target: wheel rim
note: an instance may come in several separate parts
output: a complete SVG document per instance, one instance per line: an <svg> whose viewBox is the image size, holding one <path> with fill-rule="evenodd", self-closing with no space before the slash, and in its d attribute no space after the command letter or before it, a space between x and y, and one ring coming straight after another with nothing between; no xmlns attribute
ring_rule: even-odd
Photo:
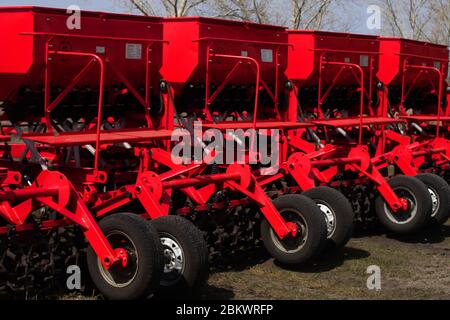
<svg viewBox="0 0 450 320"><path fill-rule="evenodd" d="M164 235L160 237L163 248L164 256L164 273L161 281L161 285L166 286L170 286L177 282L181 277L184 271L185 267L185 261L183 249L175 239L167 235Z"/></svg>
<svg viewBox="0 0 450 320"><path fill-rule="evenodd" d="M120 264L113 265L108 271L103 265L98 258L98 267L103 278L108 284L116 288L123 288L128 286L136 279L139 269L139 256L135 244L129 236L120 231L113 231L106 237L113 248L122 248L127 251L128 258L127 265L125 268Z"/></svg>
<svg viewBox="0 0 450 320"><path fill-rule="evenodd" d="M398 197L402 198L408 201L408 210L403 210L393 213L387 203L385 203L384 208L386 215L390 221L396 224L401 225L405 225L409 223L414 220L417 215L417 210L418 210L417 206L418 202L416 197L412 191L405 187L399 187L394 190Z"/></svg>
<svg viewBox="0 0 450 320"><path fill-rule="evenodd" d="M302 213L295 210L290 209L288 210L280 211L281 216L285 219L286 222L291 222L296 224L298 229L298 235L294 238L289 234L284 240L280 240L274 231L270 229L271 240L280 251L291 254L301 251L305 245L308 239L309 233L309 228L304 217Z"/></svg>
<svg viewBox="0 0 450 320"><path fill-rule="evenodd" d="M336 230L336 216L334 211L328 204L322 203L318 203L318 206L321 211L324 215L327 226L327 239L331 238L334 234Z"/></svg>
<svg viewBox="0 0 450 320"><path fill-rule="evenodd" d="M430 194L432 202L432 213L431 217L435 217L437 214L439 210L440 206L440 200L437 193L433 188L429 187L428 186L428 190Z"/></svg>

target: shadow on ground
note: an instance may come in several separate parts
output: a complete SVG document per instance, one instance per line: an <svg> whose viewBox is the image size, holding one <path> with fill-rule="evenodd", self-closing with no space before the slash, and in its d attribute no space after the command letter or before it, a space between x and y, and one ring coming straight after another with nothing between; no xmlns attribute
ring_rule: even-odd
<svg viewBox="0 0 450 320"><path fill-rule="evenodd" d="M235 293L231 290L223 288L221 288L211 285L205 285L202 289L202 293L198 295L193 297L193 300L199 300L197 299L206 300L230 300L234 299L235 295Z"/></svg>
<svg viewBox="0 0 450 320"><path fill-rule="evenodd" d="M286 266L275 261L274 263L276 266L286 270L307 273L321 273L330 271L344 264L344 262L348 261L364 259L370 257L370 253L364 250L348 247L346 247L341 249L327 250L318 257L313 264L307 266L299 267ZM224 272L237 272L244 271L259 265L272 261L272 259L268 253L262 248L259 248L252 251L241 253L229 258L214 262L211 269L211 273Z"/></svg>
<svg viewBox="0 0 450 320"><path fill-rule="evenodd" d="M365 259L370 257L370 253L364 250L348 247L346 247L339 250L328 250L318 257L314 263L306 266L294 267L290 266L286 266L280 263L275 262L275 266L291 271L305 273L322 273L330 271L344 264L344 262L349 261Z"/></svg>
<svg viewBox="0 0 450 320"><path fill-rule="evenodd" d="M436 244L443 243L446 239L450 237L450 226L443 225L445 226L431 226L427 228L421 232L416 234L410 235L398 236L400 235L387 234L387 238L397 240L405 243L414 244Z"/></svg>
<svg viewBox="0 0 450 320"><path fill-rule="evenodd" d="M385 236L387 239L400 241L400 242L412 244L437 244L445 242L450 236L450 225L431 225L426 228L422 231L414 234L406 235L400 235L388 232L385 228L376 223L371 223L367 224L357 223L355 229L353 239L363 239L373 237Z"/></svg>
<svg viewBox="0 0 450 320"><path fill-rule="evenodd" d="M215 259L211 264L211 272L241 271L243 271L253 267L264 263L271 259L270 255L266 252L264 248L259 246L253 250L242 252L237 253L232 256L223 257L219 259Z"/></svg>

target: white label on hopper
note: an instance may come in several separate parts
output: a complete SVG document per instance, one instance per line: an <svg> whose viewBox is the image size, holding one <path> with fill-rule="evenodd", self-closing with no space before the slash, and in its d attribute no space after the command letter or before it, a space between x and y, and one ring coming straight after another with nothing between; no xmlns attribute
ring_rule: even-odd
<svg viewBox="0 0 450 320"><path fill-rule="evenodd" d="M369 56L365 55L361 55L360 58L360 66L364 67L368 67L369 65Z"/></svg>
<svg viewBox="0 0 450 320"><path fill-rule="evenodd" d="M106 52L106 48L103 46L97 46L96 49L96 53L99 54L105 54Z"/></svg>
<svg viewBox="0 0 450 320"><path fill-rule="evenodd" d="M142 44L135 44L127 43L126 46L126 59L133 60L138 60L142 59Z"/></svg>
<svg viewBox="0 0 450 320"><path fill-rule="evenodd" d="M261 52L261 57L262 61L268 63L272 63L273 61L273 51L269 49L262 49Z"/></svg>

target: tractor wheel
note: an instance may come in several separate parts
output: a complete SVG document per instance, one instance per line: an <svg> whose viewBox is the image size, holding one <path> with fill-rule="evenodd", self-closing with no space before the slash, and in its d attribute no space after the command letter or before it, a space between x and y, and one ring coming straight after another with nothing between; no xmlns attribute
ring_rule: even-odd
<svg viewBox="0 0 450 320"><path fill-rule="evenodd" d="M430 194L425 184L418 179L413 177L397 176L390 180L389 184L396 194L400 197L405 199L409 202L409 206L408 210L393 213L392 211L381 195L376 199L376 210L379 220L386 228L395 233L400 234L409 234L417 232L426 226L430 218L432 208L432 204Z"/></svg>
<svg viewBox="0 0 450 320"><path fill-rule="evenodd" d="M87 253L87 261L88 267L92 280L100 292L107 298L111 300L128 300L145 299L155 292L159 285L163 269L163 259L162 250L157 231L151 226L149 222L133 214L126 214L122 213L109 216L100 221L99 225L108 240L113 248L122 248L126 250L128 255L128 263L126 268L119 264L108 270L101 263L93 249L90 246Z"/></svg>
<svg viewBox="0 0 450 320"><path fill-rule="evenodd" d="M201 231L191 222L184 218L177 216L167 216L156 219L151 222L158 232L163 247L164 257L164 273L161 280L159 292L162 295L181 295L195 291L198 288L208 279L209 267L208 263L209 257L207 244Z"/></svg>
<svg viewBox="0 0 450 320"><path fill-rule="evenodd" d="M268 252L279 262L286 265L303 265L310 262L321 253L326 244L327 238L327 228L325 220L320 210L314 201L304 196L298 195L286 195L275 200L274 204L281 216L288 222L292 222L296 224L298 228L298 235L294 238L290 235L281 241L266 219L261 222L261 233L264 245Z"/></svg>
<svg viewBox="0 0 450 320"><path fill-rule="evenodd" d="M315 201L324 215L327 226L327 230L328 246L331 248L341 248L345 246L351 238L353 234L355 214L351 205L347 198L340 192L334 189L325 187L314 188L303 193L303 195L310 198Z"/></svg>
<svg viewBox="0 0 450 320"><path fill-rule="evenodd" d="M432 216L431 214L432 223L440 225L444 224L449 220L450 216L450 187L444 179L439 176L432 174L421 174L416 177L425 184L428 188L432 201Z"/></svg>

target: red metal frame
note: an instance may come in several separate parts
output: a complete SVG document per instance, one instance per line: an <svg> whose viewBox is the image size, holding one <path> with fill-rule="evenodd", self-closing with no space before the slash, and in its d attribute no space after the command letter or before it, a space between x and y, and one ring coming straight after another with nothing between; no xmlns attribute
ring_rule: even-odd
<svg viewBox="0 0 450 320"><path fill-rule="evenodd" d="M258 205L278 236L283 239L289 235L296 236L299 231L295 225L284 221L259 183L253 175L248 166L233 165L227 166L227 173L207 176L189 177L191 173L197 172L203 165L183 166L175 165L170 153L161 149L152 148L148 149L147 144L151 145L154 139L163 139L171 132L166 130L161 132L157 131L148 132L149 134L144 136L141 132L130 132L126 134L119 132L104 133L105 141L116 142L141 143L144 150L148 150L152 154L151 160L171 169L159 175L155 173L148 171L147 166L141 166L141 171L138 175L136 184L125 187L124 192L131 193L133 197L122 197L115 193L113 199L109 199L105 202L100 201L94 208L98 215L103 216L137 199L142 205L151 218L155 219L169 214L169 207L163 198L164 193L170 194L173 190L180 189L195 202L199 205L205 205L212 194L216 191L215 186L223 184L225 188L229 188L240 193ZM84 136L87 140L85 133L76 133L54 137L47 135L28 136L24 137L28 140L52 144L56 146L81 145L87 142L76 138ZM196 190L195 187L205 187L209 195L203 195L204 189ZM136 139L137 134L141 134L140 139ZM143 156L142 161L146 161L147 157Z"/></svg>
<svg viewBox="0 0 450 320"><path fill-rule="evenodd" d="M336 62L328 61L324 61L325 56L322 54L320 59L319 68L319 79L318 102L318 107L319 113L322 118L324 117L322 106L324 101L333 88L336 81L340 77L341 72L338 73L333 81L333 85L329 87L326 94L322 98L322 75L325 65L331 65L342 66L341 70L343 70L346 67L353 68L357 69L360 74L360 79L356 78L360 87L361 96L360 101L360 131L358 143L361 146L363 142L363 128L364 106L364 96L365 92L364 79L364 72L361 66L353 63Z"/></svg>
<svg viewBox="0 0 450 320"><path fill-rule="evenodd" d="M439 155L439 161L448 163L450 158L450 144L445 140L416 141L412 143L398 133L385 129L388 124L407 122L387 117L387 88L378 88L382 101L382 115L374 111L373 104L375 56L382 54L368 51L321 49L313 50L320 53L318 76L318 120L298 121L298 110L288 110L288 115L280 108L282 48L293 46L287 43L208 37L192 40L197 43L206 43L206 61L200 61L192 70L206 69L205 104L201 103L207 117L204 128L231 129L278 129L282 131L280 151L281 172L271 177L266 177L250 167L236 164L218 167L214 174L205 174L207 166L202 164L184 165L175 164L170 152L175 109L174 95L178 93L169 85L160 87L164 115L159 126L150 112L152 75L156 70L150 68L151 49L155 43L167 44L167 41L141 38L111 37L41 32L29 32L21 35L45 39L44 97L46 134L21 134L27 146L17 149L26 154L46 150L53 151L52 165L58 172L43 171L32 186L23 188L18 184L20 175L8 167L6 157L0 163L9 169L0 170L0 213L8 223L16 224L21 231L30 228L27 219L35 205L46 206L60 213L65 219L44 222L42 229L73 223L80 226L105 267L121 262L126 264L126 257L121 250L113 250L99 229L88 208L99 218L115 212L133 202L138 202L147 213L147 218L154 219L174 213L185 214L241 205L256 204L281 240L301 232L295 224L286 222L274 206L266 190L272 183L289 175L301 192L319 185L336 185L335 179L338 173L351 171L358 174L357 183L371 181L393 211L397 212L408 207L408 202L395 194L380 171L394 162L406 175L417 175L419 164L426 157ZM125 72L120 70L109 57L80 50L54 50L54 39L67 39L91 41L104 40L118 42L137 42L145 45L145 85L143 97ZM97 119L83 131L75 133L62 133L53 127L51 114L92 70L98 64L98 82ZM104 86L107 81L106 68L110 69L136 100L143 106L147 130L102 130L104 111ZM248 80L249 85L255 85L252 122L215 123L210 107L246 63L254 67L255 79ZM359 118L339 119L325 119L322 107L346 71L355 79L360 92ZM85 63L58 96L51 102L51 59L55 56L69 56L85 58ZM266 75L265 65L256 58L240 55L216 53L213 49L220 43L248 46L269 46L274 53L274 89L263 79ZM308 142L301 135L318 127L327 129L358 128L358 141L332 145L322 141ZM413 82L413 86L425 70L439 73L437 135L440 136L440 123L444 120L442 106L444 68L410 65L406 59L403 66L402 107L412 88L406 93L406 73L409 68L422 70ZM83 163L77 168L62 163L59 157L66 148L85 146L95 144L94 165L90 169ZM116 174L114 164L106 163L102 166L100 153L113 151L120 144L130 146L118 156L134 163L129 172L121 172L120 182L109 188L106 182ZM370 72L365 72L364 64L327 60L328 56L339 55L344 53L368 55ZM224 77L213 93L211 81L216 75L212 66L213 60L228 60L233 62L230 70L223 71L217 76ZM261 110L261 93L265 90L273 103L274 118L261 120L257 117ZM190 199L189 205L173 210L170 199L175 190L180 191ZM210 203L211 198L216 192L227 189L236 193L230 203ZM374 158L364 143L364 132L370 128L370 141L381 140ZM323 93L326 66L340 67L331 80L331 85ZM199 56L203 58L203 48L196 51L192 59L196 64ZM399 145L386 152L388 142L395 142ZM364 115L366 96L370 117ZM27 166L39 169L39 163L30 162ZM290 98L295 94L298 98L298 88L294 86ZM173 61L163 61L171 67ZM12 202L20 202L14 207L10 207ZM286 190L276 190L281 195ZM8 228L0 228L1 233Z"/></svg>
<svg viewBox="0 0 450 320"><path fill-rule="evenodd" d="M384 166L384 162L371 161L368 150L363 141L364 129L370 126L382 127L372 131L374 136L379 135L384 139L385 126L392 123L405 122L378 116L373 118L374 113L372 109L372 87L374 83L374 72L373 72L375 56L381 53L373 52L346 50L320 49L313 49L314 52L320 52L318 71L318 106L319 120L310 120L317 126L327 128L339 128L358 127L359 132L357 145L347 144L336 149L332 146L321 145L324 153L317 155L311 152L311 148L304 149L305 143L292 144L292 136L290 145L301 152L307 152L306 157L300 153L293 153L285 165L297 184L306 190L314 186L314 181L327 184L341 171L349 170L357 172L374 183L377 189L394 212L408 208L407 201L398 197L390 187L386 178L382 176L379 170ZM356 80L360 90L359 113L358 119L326 119L322 110L323 103L347 67ZM369 59L369 93L365 86L365 76L363 68L355 63L325 60L326 55L337 53L367 54ZM336 73L331 81L331 87L323 94L323 74L326 65L341 66L340 70ZM370 118L364 115L365 104L363 99L367 96L369 102ZM297 102L291 104L289 119L295 113L298 119ZM293 94L297 94L298 90L294 85ZM319 172L321 166L328 169ZM291 94L289 99L298 99ZM296 105L294 113L293 110L292 105ZM359 75L355 74L356 69Z"/></svg>
<svg viewBox="0 0 450 320"><path fill-rule="evenodd" d="M254 126L257 120L256 117L258 110L260 84L266 90L273 101L274 105L274 109L280 120L281 117L278 111L279 99L279 95L280 63L279 59L280 55L280 48L283 46L290 46L289 44L283 43L245 40L218 38L201 38L193 41L195 42L202 42L207 41L206 58L206 79L205 102L204 111L208 117L208 121L214 121L209 108L209 107L235 74L243 62L247 61L255 66L256 70L255 90L254 113ZM243 44L241 45L250 44L265 45L276 46L275 55L275 88L273 93L267 84L261 76L261 72L260 63L254 58L244 56L232 55L216 54L212 48L216 42L234 43ZM217 58L239 60L232 69L226 76L222 83L218 87L215 92L211 95L211 91L210 74L211 70L210 65L212 61L212 58Z"/></svg>
<svg viewBox="0 0 450 320"><path fill-rule="evenodd" d="M108 269L116 263L120 263L126 265L127 256L124 250L120 248L113 249L100 229L93 217L73 186L65 176L58 172L42 171L37 178L34 184L28 188L18 189L10 189L9 187L12 183L11 179L2 179L0 191L0 215L10 224L18 227L19 230L27 230L27 221L31 213L35 211L39 206L45 206L61 214L66 219L63 221L52 221L44 222L44 228L50 228L64 224L75 224L81 227L88 241L98 256L104 267ZM15 185L21 184L22 176L17 172L13 172L8 169L3 169L3 171L7 171L8 175L13 175ZM14 207L10 203L17 203Z"/></svg>
<svg viewBox="0 0 450 320"><path fill-rule="evenodd" d="M443 84L445 79L444 74L444 64L441 64L441 68L440 70L435 67L424 66L418 65L412 65L408 63L408 59L405 59L403 65L402 82L402 86L401 103L400 108L403 114L407 114L404 108L404 103L420 77L423 71L431 71L438 74L439 78L439 82L438 89L436 94L438 98L437 114L436 137L440 137L441 118L443 115L442 105L443 91ZM409 69L416 69L420 71L413 83L407 92L405 94L406 86L406 74Z"/></svg>
<svg viewBox="0 0 450 320"><path fill-rule="evenodd" d="M401 94L399 107L401 114L401 118L406 120L411 124L423 124L436 123L436 136L426 138L413 136L413 140L417 140L412 143L404 139L394 132L384 132L388 140L397 144L391 151L379 157L388 157L393 164L394 162L404 175L414 176L420 172L420 167L424 164L427 159L432 161L438 167L443 168L448 167L449 160L448 155L448 142L441 131L441 125L445 124L449 120L444 115L442 107L444 89L443 87L445 80L444 72L446 67L443 62L448 63L449 59L442 59L411 54L397 54L404 58L401 71ZM430 83L436 92L437 100L437 112L434 116L429 114L423 115L408 115L405 109L404 103L422 76L429 72L437 74L439 83L437 90L431 79L427 79ZM429 66L409 64L409 60L413 58L429 61L437 61L441 62L441 69ZM418 74L414 78L407 92L406 90L407 74L409 70L419 70ZM383 112L387 114L387 89L384 90ZM383 151L386 147L386 140L381 142L383 146Z"/></svg>
<svg viewBox="0 0 450 320"><path fill-rule="evenodd" d="M99 166L99 152L101 145L101 135L103 103L103 91L105 75L105 64L110 65L113 71L124 83L130 91L142 105L145 109L145 115L148 127L153 128L150 115L150 65L149 61L150 53L150 49L154 43L167 43L167 41L152 39L92 36L54 33L33 32L29 33L21 33L25 36L48 37L45 44L45 100L44 104L45 108L45 117L48 131L54 134L50 114L57 106L73 89L88 72L93 63L98 63L99 67L99 85L98 110L96 128L96 140L95 142L96 148L94 164L94 175L98 178L100 173ZM145 66L146 70L145 89L145 98L143 98L120 71L119 69L115 68L109 59L106 61L97 54L83 52L50 50L52 47L51 42L56 38L71 38L91 40L98 40L100 39L114 41L132 41L146 43L146 55ZM73 56L91 58L87 64L82 69L71 81L69 85L65 88L53 102L50 102L50 55Z"/></svg>
<svg viewBox="0 0 450 320"><path fill-rule="evenodd" d="M149 61L150 57L150 50L154 43L160 43L167 44L167 41L155 39L136 38L114 37L94 36L70 34L35 32L22 33L22 35L41 37L50 37L46 42L45 51L46 64L45 71L45 104L46 118L49 124L49 130L52 130L49 120L49 113L54 110L57 105L64 99L83 77L87 72L94 61L100 64L100 77L99 84L102 89L103 86L104 72L106 62L110 65L113 71L123 82L133 95L145 108L147 122L149 127L152 127L151 119L149 114L150 108L150 65ZM52 45L49 43L56 38L70 38L92 40L104 40L122 42L127 41L145 43L146 47L145 53L146 55L145 64L146 72L145 97L143 98L123 74L113 65L109 59L105 61L98 55L84 52L70 52L51 50ZM89 62L71 82L59 96L50 104L50 88L49 67L50 55L69 55L92 58ZM102 101L101 96L98 101Z"/></svg>

